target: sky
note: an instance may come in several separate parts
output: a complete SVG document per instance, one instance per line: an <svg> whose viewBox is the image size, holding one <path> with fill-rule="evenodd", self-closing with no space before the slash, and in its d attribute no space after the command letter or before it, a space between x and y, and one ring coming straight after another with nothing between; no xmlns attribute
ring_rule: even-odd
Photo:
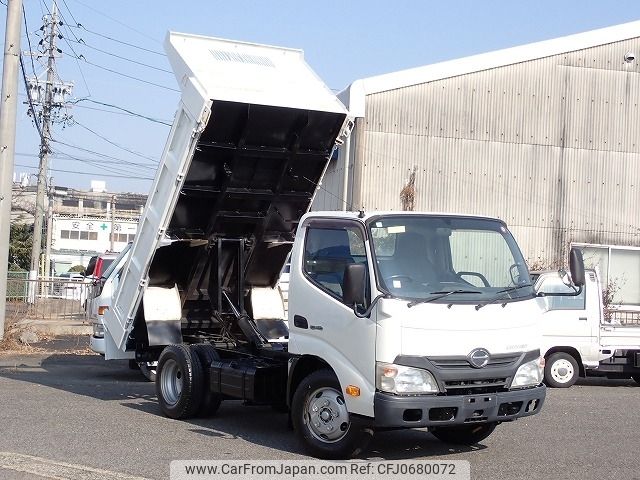
<svg viewBox="0 0 640 480"><path fill-rule="evenodd" d="M50 177L54 185L88 190L91 180L105 180L108 191L148 193L180 98L177 83L163 52L163 42L168 30L302 49L309 64L331 89L339 91L358 79L490 51L545 40L640 19L640 3L636 0L599 1L593 0L486 0L408 0L395 2L376 0L275 1L161 0L56 0L62 21L58 46L62 51L55 64L59 80L75 84L67 107L59 113L68 120L54 124ZM37 174L39 137L25 103L18 108L15 173ZM53 0L23 0L26 26L23 21L22 51L36 51L42 36L43 15L50 14ZM45 78L44 59L24 55L25 76ZM7 0L0 0L0 41L4 44ZM20 77L20 102L27 102L23 81Z"/></svg>

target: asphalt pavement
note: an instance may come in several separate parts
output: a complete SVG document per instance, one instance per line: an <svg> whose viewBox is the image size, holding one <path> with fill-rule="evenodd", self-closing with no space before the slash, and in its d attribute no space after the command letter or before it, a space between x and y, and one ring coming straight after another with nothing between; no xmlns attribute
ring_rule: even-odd
<svg viewBox="0 0 640 480"><path fill-rule="evenodd" d="M106 362L99 356L62 353L0 356L0 479L67 478L71 480L98 478L126 480L136 478L167 479L169 474L169 461L176 459L300 459L305 457L287 423L287 415L274 412L268 407L250 407L238 402L224 402L214 418L177 421L161 416L156 400L154 385L146 381L139 372L128 369L127 361ZM445 445L423 430L379 432L362 458L377 459L446 459L471 461L472 479L640 479L640 462L637 451L640 422L640 388L634 382L588 379L569 389L549 390L543 410L539 415L499 426L492 436L474 448L459 448Z"/></svg>

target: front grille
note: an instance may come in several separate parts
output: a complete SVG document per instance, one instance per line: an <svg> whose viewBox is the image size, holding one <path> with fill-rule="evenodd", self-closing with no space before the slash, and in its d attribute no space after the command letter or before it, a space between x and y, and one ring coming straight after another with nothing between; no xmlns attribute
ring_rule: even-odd
<svg viewBox="0 0 640 480"><path fill-rule="evenodd" d="M467 395L491 393L506 391L507 378L491 378L487 379L454 380L444 382L446 395Z"/></svg>
<svg viewBox="0 0 640 480"><path fill-rule="evenodd" d="M461 369L465 369L471 367L466 357L432 357L428 358L435 367L446 370ZM516 353L514 354L492 354L487 364L484 368L491 368L508 367L515 363L520 358L521 354Z"/></svg>

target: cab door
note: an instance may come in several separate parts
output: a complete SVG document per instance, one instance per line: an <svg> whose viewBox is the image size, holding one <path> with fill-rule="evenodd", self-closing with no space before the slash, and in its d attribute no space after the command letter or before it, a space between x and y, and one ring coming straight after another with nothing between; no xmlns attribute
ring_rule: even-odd
<svg viewBox="0 0 640 480"><path fill-rule="evenodd" d="M553 296L554 292L566 294L574 292L573 288L565 285L557 274L553 274L541 279L537 287L538 292L546 295L542 299L546 308L542 316L543 352L555 346L568 346L576 348L581 355L583 363L597 362L598 354L598 331L597 327L599 319L591 317L598 314L597 309L588 309L586 304L587 290L594 287L588 283L583 287L581 293L576 296Z"/></svg>
<svg viewBox="0 0 640 480"><path fill-rule="evenodd" d="M374 314L369 318L360 318L355 315L352 307L345 304L342 297L346 267L354 263L370 264L365 245L365 234L363 226L358 222L345 219L323 219L313 218L306 222L298 231L295 248L292 253L289 290L289 326L290 330L289 351L294 354L315 356L323 360L335 371L343 391L348 384L360 387L361 395L357 397L344 395L349 412L373 416L373 395L375 391L375 351L376 327ZM304 242L297 241L303 234ZM367 287L369 293L371 286L369 280Z"/></svg>

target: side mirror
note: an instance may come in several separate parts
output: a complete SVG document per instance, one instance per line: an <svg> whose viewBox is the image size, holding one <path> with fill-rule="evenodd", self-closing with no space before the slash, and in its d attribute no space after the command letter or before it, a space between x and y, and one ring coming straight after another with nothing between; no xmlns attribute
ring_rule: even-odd
<svg viewBox="0 0 640 480"><path fill-rule="evenodd" d="M585 283L585 273L583 256L581 251L576 248L572 248L570 252L569 261L570 271L572 280L574 285L578 287L582 287Z"/></svg>
<svg viewBox="0 0 640 480"><path fill-rule="evenodd" d="M361 305L365 304L365 291L366 265L362 264L350 264L345 267L343 283L343 300L348 306Z"/></svg>

